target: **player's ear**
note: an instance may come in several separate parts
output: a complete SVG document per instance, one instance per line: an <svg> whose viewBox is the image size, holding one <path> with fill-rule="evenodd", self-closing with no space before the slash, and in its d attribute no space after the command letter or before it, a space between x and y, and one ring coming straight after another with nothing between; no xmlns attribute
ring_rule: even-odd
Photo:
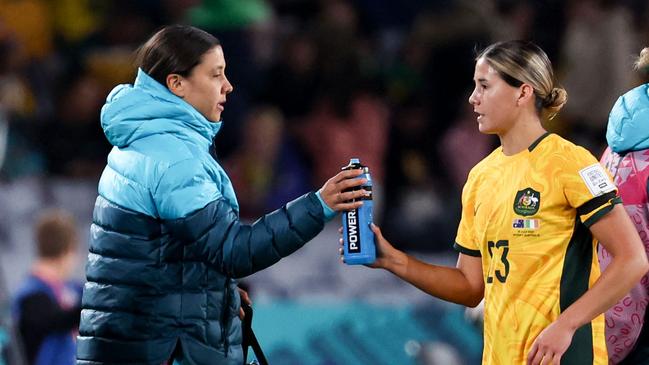
<svg viewBox="0 0 649 365"><path fill-rule="evenodd" d="M530 102L534 102L535 96L533 87L528 84L524 83L519 87L517 95L517 106L525 105L526 104Z"/></svg>

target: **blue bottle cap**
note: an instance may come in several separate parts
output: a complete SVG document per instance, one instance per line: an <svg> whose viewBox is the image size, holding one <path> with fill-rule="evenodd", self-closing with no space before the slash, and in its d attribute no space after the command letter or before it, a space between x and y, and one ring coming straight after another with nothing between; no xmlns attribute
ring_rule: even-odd
<svg viewBox="0 0 649 365"><path fill-rule="evenodd" d="M350 164L360 164L360 159L358 158L351 158L350 160Z"/></svg>

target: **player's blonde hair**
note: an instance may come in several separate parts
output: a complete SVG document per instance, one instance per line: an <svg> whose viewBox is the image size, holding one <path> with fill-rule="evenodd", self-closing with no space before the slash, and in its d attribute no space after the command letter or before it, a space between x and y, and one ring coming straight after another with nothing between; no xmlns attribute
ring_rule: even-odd
<svg viewBox="0 0 649 365"><path fill-rule="evenodd" d="M546 111L551 119L555 116L567 101L567 92L556 83L551 62L544 51L532 42L524 41L507 41L492 44L479 54L476 60L483 58L501 77L507 83L512 86L517 87L524 83L533 87L536 98L535 103L538 112Z"/></svg>

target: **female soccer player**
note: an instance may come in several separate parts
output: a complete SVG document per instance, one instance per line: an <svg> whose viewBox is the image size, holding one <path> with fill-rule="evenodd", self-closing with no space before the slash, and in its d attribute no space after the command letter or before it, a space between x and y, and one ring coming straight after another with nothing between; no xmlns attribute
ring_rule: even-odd
<svg viewBox="0 0 649 365"><path fill-rule="evenodd" d="M503 365L520 364L607 364L603 312L631 289L649 267L640 239L622 206L609 176L589 152L543 129L541 120L558 112L567 99L565 90L555 86L551 63L540 48L529 42L511 41L492 44L477 57L474 76L475 87L469 99L475 110L479 131L499 136L502 145L474 167L470 173L462 194L463 211L454 247L460 253L455 269L423 263L394 248L382 235L379 227L373 226L379 255L373 267L385 269L430 294L449 301L473 307L485 298L483 364ZM601 243L613 257L612 263L601 276L596 253L597 242Z"/></svg>

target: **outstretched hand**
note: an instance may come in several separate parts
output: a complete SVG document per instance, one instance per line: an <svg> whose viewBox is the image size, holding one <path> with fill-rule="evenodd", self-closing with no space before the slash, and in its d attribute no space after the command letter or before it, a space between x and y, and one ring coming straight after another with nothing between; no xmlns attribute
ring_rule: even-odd
<svg viewBox="0 0 649 365"><path fill-rule="evenodd" d="M358 200L353 202L350 200L360 198L370 193L362 189L350 191L345 191L351 188L358 187L367 182L365 178L356 178L364 172L360 169L354 170L344 170L328 180L319 191L323 200L332 210L337 211L349 210L357 208L362 205L362 201Z"/></svg>
<svg viewBox="0 0 649 365"><path fill-rule="evenodd" d="M405 256L402 252L394 248L390 242L386 239L384 237L379 227L372 222L371 228L375 235L376 255L376 259L374 263L365 266L373 268L382 268L390 270L393 266L395 262L402 262L404 258L399 256ZM343 238L338 239L340 244L339 252L341 261L344 262L344 257ZM342 235L344 228L340 227L338 232Z"/></svg>

